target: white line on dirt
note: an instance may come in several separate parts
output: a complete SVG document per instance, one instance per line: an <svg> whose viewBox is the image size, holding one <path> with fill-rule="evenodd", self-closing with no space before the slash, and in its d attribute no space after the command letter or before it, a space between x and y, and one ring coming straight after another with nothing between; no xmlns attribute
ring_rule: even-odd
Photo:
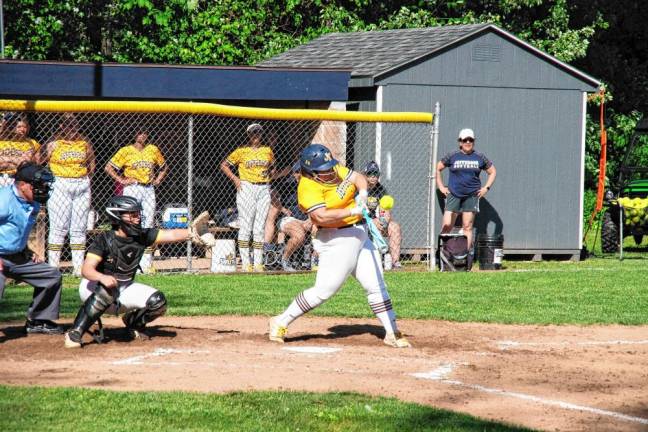
<svg viewBox="0 0 648 432"><path fill-rule="evenodd" d="M324 347L308 346L303 346L301 347L288 347L282 348L283 350L290 351L298 353L315 354L328 354L336 352L341 351L341 348Z"/></svg>
<svg viewBox="0 0 648 432"><path fill-rule="evenodd" d="M557 406L564 409L587 412L599 415L603 415L617 419L648 425L648 419L600 409L557 400L547 399L522 393L514 392L473 384L469 384L456 380L445 379L454 369L454 364L442 364L440 367L432 371L420 373L410 374L417 378L433 380L447 384L468 388L482 392L521 399L545 405Z"/></svg>
<svg viewBox="0 0 648 432"><path fill-rule="evenodd" d="M571 342L567 341L561 342L529 342L507 341L498 341L497 344L498 348L502 350L527 347L558 347L581 346L596 346L619 345L648 345L648 340L638 340L634 341L630 340L611 340L609 341L595 341Z"/></svg>
<svg viewBox="0 0 648 432"><path fill-rule="evenodd" d="M158 348L151 353L138 356L131 357L124 359L112 362L112 364L119 365L136 365L143 364L144 360L148 358L158 357L178 353L187 353L191 354L196 353L208 353L209 351L183 350L162 348Z"/></svg>

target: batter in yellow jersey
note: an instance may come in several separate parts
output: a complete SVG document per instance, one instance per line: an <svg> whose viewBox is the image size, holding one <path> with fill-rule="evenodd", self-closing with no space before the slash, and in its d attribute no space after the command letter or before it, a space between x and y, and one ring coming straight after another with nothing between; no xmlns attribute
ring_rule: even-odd
<svg viewBox="0 0 648 432"><path fill-rule="evenodd" d="M111 159L109 163L117 170L123 170L124 177L133 179L139 183L145 185L151 184L154 180L154 176L156 167L163 167L165 164L165 159L158 147L152 144L147 144L144 148L139 149L134 145L129 145L121 148Z"/></svg>
<svg viewBox="0 0 648 432"><path fill-rule="evenodd" d="M18 165L24 161L36 161L37 155L41 147L39 143L32 139L28 138L23 140L0 140L0 174L5 174L14 175Z"/></svg>
<svg viewBox="0 0 648 432"><path fill-rule="evenodd" d="M300 162L302 175L298 188L298 204L307 213L314 224L320 227L312 243L314 250L319 254L319 266L314 286L299 293L284 312L269 320L269 337L271 341L283 343L289 326L294 320L320 305L336 294L349 275L353 275L364 289L370 307L385 329L384 343L395 348L406 348L412 346L398 329L392 303L383 278L380 253L368 236L367 225L361 215L366 211L368 180L361 174L340 166L327 147L321 144L311 144L302 151ZM357 190L357 204L354 198Z"/></svg>
<svg viewBox="0 0 648 432"><path fill-rule="evenodd" d="M274 155L272 149L266 145L260 147L241 147L232 152L226 159L229 164L238 167L239 177L242 181L247 181L253 183L270 183L270 169L274 161Z"/></svg>
<svg viewBox="0 0 648 432"><path fill-rule="evenodd" d="M76 140L72 141L64 140L57 140L50 144L49 165L51 170L55 176L66 178L80 178L88 175L88 161L91 150L87 141L83 140Z"/></svg>
<svg viewBox="0 0 648 432"><path fill-rule="evenodd" d="M298 202L302 210L306 213L310 213L315 210L323 207L329 209L346 209L350 210L356 206L354 198L357 190L356 186L351 182L350 178L353 171L338 164L333 169L339 180L339 184L331 184L321 183L302 175L298 188ZM333 222L323 222L317 225L326 228L335 228L357 223L363 218L359 215L350 215Z"/></svg>

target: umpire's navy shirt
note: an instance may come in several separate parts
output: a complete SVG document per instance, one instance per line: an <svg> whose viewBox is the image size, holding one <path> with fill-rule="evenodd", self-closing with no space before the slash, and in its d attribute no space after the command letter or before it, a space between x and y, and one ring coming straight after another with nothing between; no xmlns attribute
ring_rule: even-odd
<svg viewBox="0 0 648 432"><path fill-rule="evenodd" d="M36 218L40 209L40 204L36 202L32 203L28 202L19 195L15 185L0 187L0 255L7 255L20 252L25 249L31 229L36 222Z"/></svg>
<svg viewBox="0 0 648 432"><path fill-rule="evenodd" d="M488 170L493 164L484 154L474 151L469 154L465 154L461 150L457 150L447 154L441 161L444 165L450 169L448 188L453 195L459 198L463 198L474 195L478 192L481 187L481 182L479 177L482 170Z"/></svg>

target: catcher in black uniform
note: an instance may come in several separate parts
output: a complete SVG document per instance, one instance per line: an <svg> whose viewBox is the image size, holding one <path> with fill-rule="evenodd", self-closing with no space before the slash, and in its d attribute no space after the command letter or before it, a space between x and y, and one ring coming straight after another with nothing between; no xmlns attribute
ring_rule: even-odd
<svg viewBox="0 0 648 432"><path fill-rule="evenodd" d="M117 314L123 312L123 321L133 338L148 339L144 331L146 324L158 318L166 312L167 302L163 293L152 287L134 281L140 260L146 248L155 244L187 241L189 239L206 246L213 246L213 236L207 232L209 216L206 212L196 218L189 229L177 229L165 230L153 228L141 228L141 205L135 198L128 196L114 196L109 202L106 212L112 224L112 229L99 235L88 249L82 268L83 277L79 289L81 299L84 303L80 308L72 327L65 335L65 345L68 349L81 347L83 334L107 311ZM102 335L100 330L99 342Z"/></svg>

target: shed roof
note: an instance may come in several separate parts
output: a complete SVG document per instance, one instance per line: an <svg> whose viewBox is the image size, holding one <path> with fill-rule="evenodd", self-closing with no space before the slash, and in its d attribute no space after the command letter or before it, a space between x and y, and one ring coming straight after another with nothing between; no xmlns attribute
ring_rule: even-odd
<svg viewBox="0 0 648 432"><path fill-rule="evenodd" d="M593 86L599 86L599 81L550 55L541 51L508 32L492 24L477 24L444 26L425 28L326 34L306 44L297 47L259 63L260 67L282 67L303 68L326 67L351 70L351 78L369 77L377 79L415 63L428 59L456 45L489 31L494 32L562 69L566 72Z"/></svg>

